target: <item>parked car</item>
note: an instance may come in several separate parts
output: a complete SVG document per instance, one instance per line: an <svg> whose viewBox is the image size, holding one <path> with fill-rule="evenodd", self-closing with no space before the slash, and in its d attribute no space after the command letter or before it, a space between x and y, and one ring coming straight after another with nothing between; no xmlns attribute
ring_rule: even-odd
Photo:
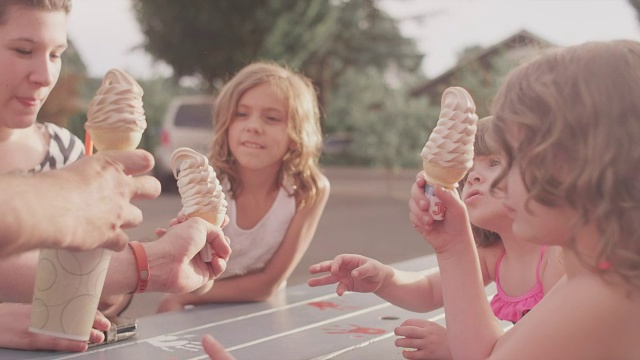
<svg viewBox="0 0 640 360"><path fill-rule="evenodd" d="M188 147L206 156L209 154L213 137L213 118L212 114L213 104L213 97L196 95L197 96L183 96L174 98L168 106L159 135L159 141L154 153L156 164L154 170L154 176L158 178L162 185L163 191L175 191L177 188L170 164L170 157L173 151L180 147Z"/></svg>

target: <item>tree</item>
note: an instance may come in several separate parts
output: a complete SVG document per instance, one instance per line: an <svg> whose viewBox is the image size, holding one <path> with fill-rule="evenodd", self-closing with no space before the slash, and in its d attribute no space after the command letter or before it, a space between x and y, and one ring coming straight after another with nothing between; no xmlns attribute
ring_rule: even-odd
<svg viewBox="0 0 640 360"><path fill-rule="evenodd" d="M405 38L401 35L395 21L377 8L375 0L302 1L296 0L236 0L232 1L192 0L186 3L169 0L133 0L137 18L146 37L145 49L155 57L163 60L172 66L177 77L192 75L198 76L205 82L204 86L215 87L246 64L259 59L282 62L303 72L315 81L321 92L321 102L347 69L355 67L373 66L382 71L393 65L411 72L418 71L423 56L417 49L413 40Z"/></svg>
<svg viewBox="0 0 640 360"><path fill-rule="evenodd" d="M295 67L319 44L323 43L324 32L312 30L329 28L332 23L332 15L331 6L328 1L268 0L235 0L231 1L191 0L187 3L170 0L134 0L134 8L137 18L146 37L145 49L153 56L166 62L173 67L176 77L194 75L200 77L206 86L219 84L246 64L257 59L287 60Z"/></svg>
<svg viewBox="0 0 640 360"><path fill-rule="evenodd" d="M320 96L322 104L327 105L324 100L329 92L341 86L341 80L346 72L355 69L367 69L372 68L382 73L389 71L399 71L413 74L417 76L423 76L420 67L424 55L418 51L414 40L402 36L398 28L397 22L377 7L375 0L352 0L343 1L333 8L337 12L335 25L323 47L303 64L303 71L316 81L321 91Z"/></svg>
<svg viewBox="0 0 640 360"><path fill-rule="evenodd" d="M335 163L341 158L352 164L381 167L391 170L406 167L417 167L420 163L420 152L438 118L438 109L430 108L420 99L410 98L404 88L397 89L390 86L381 74L373 69L366 71L352 69L345 74L345 86L340 87L333 95L327 118L327 126L339 131L351 134L352 142L345 152L338 158L326 157L325 162Z"/></svg>

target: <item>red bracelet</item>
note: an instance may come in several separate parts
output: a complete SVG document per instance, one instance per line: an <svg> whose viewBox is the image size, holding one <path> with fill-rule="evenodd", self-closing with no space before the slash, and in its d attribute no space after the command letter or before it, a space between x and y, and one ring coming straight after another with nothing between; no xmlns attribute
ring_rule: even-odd
<svg viewBox="0 0 640 360"><path fill-rule="evenodd" d="M136 241L132 241L128 243L133 251L137 269L137 284L136 288L135 293L142 293L146 290L150 276L150 273L148 260L144 246L140 243Z"/></svg>

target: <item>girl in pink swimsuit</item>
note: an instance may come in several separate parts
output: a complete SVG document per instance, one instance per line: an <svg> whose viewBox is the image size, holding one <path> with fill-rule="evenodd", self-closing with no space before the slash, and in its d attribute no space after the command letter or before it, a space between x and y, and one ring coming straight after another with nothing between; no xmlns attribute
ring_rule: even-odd
<svg viewBox="0 0 640 360"><path fill-rule="evenodd" d="M529 243L514 236L512 229L512 221L507 210L501 203L500 189L491 190L491 184L503 168L502 160L486 141L485 136L491 123L491 118L479 119L474 148L474 165L463 180L461 197L467 207L477 246L477 252L485 286L496 281L498 292L491 301L495 316L501 320L517 322L547 293L564 274L559 258L560 250L555 247L544 248L538 245ZM417 312L427 312L443 306L440 273L432 273L426 276L421 273L399 271L377 261L360 255L342 254L331 260L311 266L309 271L313 274L326 273L308 281L310 287L337 283L337 293L341 296L345 291L372 292L397 306ZM396 346L411 349L402 351L406 359L432 359L450 358L446 329L438 324L422 319L409 319L394 331L400 338L396 340ZM420 207L414 203L411 207L412 219L428 213L428 200L423 198ZM424 178L420 173L414 187L424 188ZM424 231L416 228L425 237Z"/></svg>
<svg viewBox="0 0 640 360"><path fill-rule="evenodd" d="M504 291L501 285L500 278L500 266L507 251L503 251L496 264L495 275L495 280L497 292L492 299L490 304L494 314L500 319L513 322L514 324L519 320L539 302L544 297L544 286L540 277L540 269L545 253L546 247L542 247L540 251L539 261L536 268L536 284L531 290L521 295L515 296L511 296Z"/></svg>

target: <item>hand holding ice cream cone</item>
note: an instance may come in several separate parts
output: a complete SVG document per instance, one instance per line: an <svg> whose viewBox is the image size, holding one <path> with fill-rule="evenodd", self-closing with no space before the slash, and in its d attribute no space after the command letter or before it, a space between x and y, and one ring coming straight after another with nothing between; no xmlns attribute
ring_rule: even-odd
<svg viewBox="0 0 640 360"><path fill-rule="evenodd" d="M473 100L467 91L460 87L450 87L444 91L441 102L441 110L439 119L421 153L426 182L425 193L430 197L430 210L432 217L436 220L443 220L446 209L433 193L433 186L438 185L451 189L455 188L473 164L473 146L478 117L475 113L476 108Z"/></svg>
<svg viewBox="0 0 640 360"><path fill-rule="evenodd" d="M188 218L199 217L219 227L223 225L226 216L227 204L223 190L214 170L208 163L208 159L203 155L189 148L182 147L177 149L172 153L170 162L177 182L183 206L181 213ZM200 252L201 259L205 262L211 263L213 256L210 246L206 245L204 249Z"/></svg>

